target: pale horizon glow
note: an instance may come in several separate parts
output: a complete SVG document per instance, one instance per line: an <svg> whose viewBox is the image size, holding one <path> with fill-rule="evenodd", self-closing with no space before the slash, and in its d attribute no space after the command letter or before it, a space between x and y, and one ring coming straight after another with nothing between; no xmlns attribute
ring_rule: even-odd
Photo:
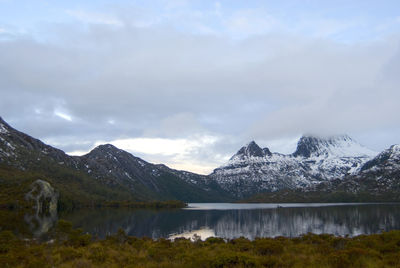
<svg viewBox="0 0 400 268"><path fill-rule="evenodd" d="M87 154L97 146L107 144L111 144L136 156L140 156L146 161L153 164L165 164L170 167L179 170L185 170L200 174L207 175L220 165L224 163L230 157L227 155L225 156L217 155L220 159L216 165L210 165L209 163L199 161L195 162L190 158L191 152L202 149L202 148L214 143L217 142L217 138L210 136L202 136L189 139L178 139L146 138L123 139L105 142L106 141L99 141L90 149L86 151L81 150L66 152L68 155L75 156L81 156ZM165 158L169 160L165 162L161 162Z"/></svg>

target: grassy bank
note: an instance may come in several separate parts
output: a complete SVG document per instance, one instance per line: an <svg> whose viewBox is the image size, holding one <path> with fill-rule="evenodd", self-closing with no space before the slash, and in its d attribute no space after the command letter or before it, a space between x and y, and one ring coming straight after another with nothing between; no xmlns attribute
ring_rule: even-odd
<svg viewBox="0 0 400 268"><path fill-rule="evenodd" d="M69 223L61 221L53 232L54 240L50 243L42 243L32 240L25 241L16 238L11 232L7 231L0 233L0 267L146 267L400 267L400 231L394 231L373 235L364 235L352 238L345 238L328 235L320 235L308 234L298 238L263 238L252 241L242 238L225 241L219 238L210 238L205 241L192 241L184 239L178 239L173 242L164 239L156 240L141 238L129 237L122 231L103 240L94 240L87 234L83 234L81 230L74 230Z"/></svg>

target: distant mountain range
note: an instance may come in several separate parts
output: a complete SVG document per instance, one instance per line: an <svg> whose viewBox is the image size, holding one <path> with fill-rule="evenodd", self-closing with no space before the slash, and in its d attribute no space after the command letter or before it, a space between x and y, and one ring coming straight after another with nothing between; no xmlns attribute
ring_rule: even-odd
<svg viewBox="0 0 400 268"><path fill-rule="evenodd" d="M253 141L243 147L224 165L214 170L210 177L218 183L224 189L231 193L238 198L244 198L260 192L272 192L284 189L305 189L321 183L335 179L342 178L346 175L355 173L361 169L362 165L372 158L376 153L360 145L348 136L345 135L326 138L322 138L310 136L305 136L301 137L298 143L296 151L292 154L287 155L278 153L271 153L268 148L261 148Z"/></svg>
<svg viewBox="0 0 400 268"><path fill-rule="evenodd" d="M161 164L152 164L110 144L100 145L84 156L69 156L62 151L14 129L0 118L0 184L5 182L10 183L14 177L19 177L19 182L23 181L23 177L31 178L41 177L52 183L60 193L60 199L65 205L82 203L121 200L143 201L176 199L188 202L218 202L245 199L252 202L265 201L314 201L339 201L343 199L358 200L359 195L375 200L397 200L396 193L400 193L400 145L395 145L379 154L362 146L346 135L323 138L309 135L301 137L294 153L286 155L272 152L267 148L261 148L253 141L240 149L227 163L216 169L208 176L173 169Z"/></svg>

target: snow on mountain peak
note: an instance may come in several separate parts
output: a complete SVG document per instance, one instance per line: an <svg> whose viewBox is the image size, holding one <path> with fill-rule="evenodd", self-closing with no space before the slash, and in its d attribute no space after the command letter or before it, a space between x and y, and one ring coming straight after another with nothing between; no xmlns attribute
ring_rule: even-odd
<svg viewBox="0 0 400 268"><path fill-rule="evenodd" d="M275 191L280 189L289 188L294 189L307 187L335 179L341 179L348 174L353 174L359 170L366 162L376 155L376 153L362 146L347 135L335 136L325 138L307 135L300 138L295 152L289 155L276 153L271 153L268 148L261 149L255 142L251 142L242 148L225 164L214 170L210 177L216 181L222 188L233 192L240 197L253 194L264 191ZM393 149L399 150L400 157L400 147L393 147Z"/></svg>
<svg viewBox="0 0 400 268"><path fill-rule="evenodd" d="M392 144L391 149L394 154L400 154L400 145L399 145L395 144L397 145L393 145Z"/></svg>
<svg viewBox="0 0 400 268"><path fill-rule="evenodd" d="M270 149L266 147L262 149L265 156L271 156L272 154L270 150L268 150Z"/></svg>
<svg viewBox="0 0 400 268"><path fill-rule="evenodd" d="M106 153L110 154L119 153L121 150L113 145L111 144L103 144L96 147L91 151L90 150L89 154Z"/></svg>
<svg viewBox="0 0 400 268"><path fill-rule="evenodd" d="M0 134L6 134L10 132L7 130L7 126L4 120L0 117Z"/></svg>
<svg viewBox="0 0 400 268"><path fill-rule="evenodd" d="M385 167L386 166L400 166L400 145L392 145L391 147L378 154L378 155L369 161L364 164L361 169L363 171L374 169L380 169Z"/></svg>
<svg viewBox="0 0 400 268"><path fill-rule="evenodd" d="M386 157L384 157L388 160L394 160L399 161L400 159L400 145L393 145L389 147L391 148L385 150L376 157L378 157L382 155L386 155Z"/></svg>
<svg viewBox="0 0 400 268"><path fill-rule="evenodd" d="M393 161L399 164L400 162L400 145L393 145L388 149L390 152L389 161Z"/></svg>
<svg viewBox="0 0 400 268"><path fill-rule="evenodd" d="M298 156L307 158L312 157L354 157L371 156L375 156L377 153L361 145L355 141L347 135L343 135L333 136L325 138L313 136L302 136L299 141L296 150L293 154L293 156L298 157Z"/></svg>
<svg viewBox="0 0 400 268"><path fill-rule="evenodd" d="M400 145L393 145L389 147L391 148L385 150L377 156L377 158L384 155L386 160L400 160Z"/></svg>
<svg viewBox="0 0 400 268"><path fill-rule="evenodd" d="M265 155L264 150L259 147L254 141L251 141L251 142L241 148L236 154L232 156L230 160L242 160L246 158L255 157L264 157ZM267 147L266 149L269 151Z"/></svg>

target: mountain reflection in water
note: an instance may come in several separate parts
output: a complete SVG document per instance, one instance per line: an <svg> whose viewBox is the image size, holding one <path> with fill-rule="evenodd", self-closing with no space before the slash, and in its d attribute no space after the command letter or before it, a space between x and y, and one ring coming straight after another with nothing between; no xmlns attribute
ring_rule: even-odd
<svg viewBox="0 0 400 268"><path fill-rule="evenodd" d="M326 205L313 205L308 207L300 204L287 207L277 207L277 205L262 209L258 208L234 209L235 204L227 204L227 209L220 208L222 204L217 204L218 209L213 209L211 204L207 204L211 206L206 209L150 210L110 209L81 210L66 214L61 214L59 218L71 221L75 227L81 227L85 231L102 238L109 234L116 233L120 227L129 235L140 237L146 236L154 239L163 237L167 238L176 234L191 235L200 230L208 230L208 235L213 234L218 237L231 239L243 236L250 239L258 237L271 237L280 236L295 237L310 232L318 234L327 233L341 236L377 233L400 228L400 204L392 204Z"/></svg>

